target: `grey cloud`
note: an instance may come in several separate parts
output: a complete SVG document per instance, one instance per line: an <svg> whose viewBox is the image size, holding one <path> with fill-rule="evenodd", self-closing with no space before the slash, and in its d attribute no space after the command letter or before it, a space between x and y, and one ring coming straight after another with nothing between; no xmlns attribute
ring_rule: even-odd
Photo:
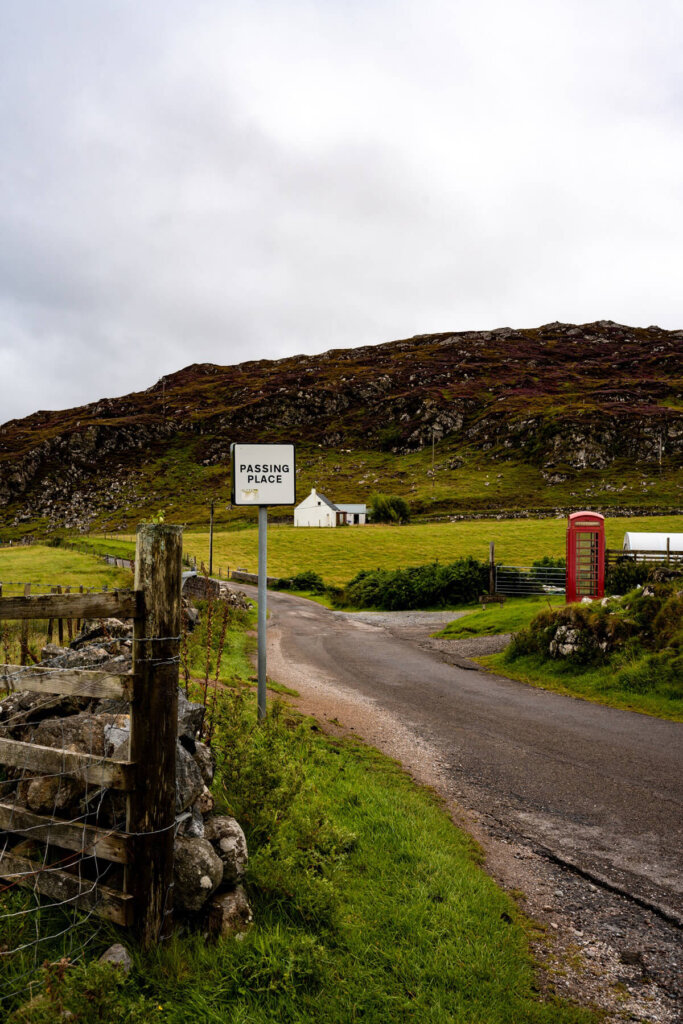
<svg viewBox="0 0 683 1024"><path fill-rule="evenodd" d="M0 128L4 141L0 164L0 421L44 407L60 407L140 388L194 360L225 363L376 342L431 331L606 318L681 327L681 129L677 47L683 16L673 3L657 6L577 0L466 3L437 0L335 4L281 3L90 2L25 0L0 11Z"/></svg>

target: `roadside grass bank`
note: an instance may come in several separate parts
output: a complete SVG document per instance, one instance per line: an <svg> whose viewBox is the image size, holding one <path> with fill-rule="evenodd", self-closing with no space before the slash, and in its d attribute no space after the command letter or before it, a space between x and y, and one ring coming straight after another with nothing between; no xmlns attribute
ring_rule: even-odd
<svg viewBox="0 0 683 1024"><path fill-rule="evenodd" d="M565 602L564 595L543 595L523 597L508 597L504 604L491 603L474 610L471 605L464 605L457 608L466 614L451 622L442 630L432 635L437 638L454 639L462 639L479 636L489 636L500 634L514 633L527 626L533 617L541 610L563 606Z"/></svg>
<svg viewBox="0 0 683 1024"><path fill-rule="evenodd" d="M178 934L147 956L134 950L134 969L127 979L94 963L46 971L42 999L10 1018L12 1024L46 1024L68 1009L83 1024L99 1021L230 1022L319 1022L344 1024L355 1019L381 1024L391 1021L559 1024L588 1024L599 1019L590 1012L553 999L543 1002L534 989L534 967L528 950L529 928L513 903L481 870L477 846L453 826L435 796L414 784L395 763L361 744L325 738L313 723L290 717L284 708L274 705L265 728L254 723L252 692L239 688L223 692L214 744L220 762L214 792L220 809L236 815L246 831L251 853L247 884L257 923L243 939L228 938L209 945L200 933ZM114 938L109 931L97 938L94 955ZM51 964L59 959L58 945L45 952Z"/></svg>
<svg viewBox="0 0 683 1024"><path fill-rule="evenodd" d="M574 604L542 609L516 634L504 652L480 660L487 666L509 677L614 706L680 721L683 716L683 580L677 570L661 568L652 571L646 585L623 596L588 604Z"/></svg>
<svg viewBox="0 0 683 1024"><path fill-rule="evenodd" d="M579 666L559 661L550 661L537 654L523 655L511 662L506 656L506 651L502 653L477 657L473 660L491 672L526 684L623 710L633 711L673 721L683 722L683 698L670 696L656 691L639 693L624 687L619 680L620 663L616 660L608 665L598 666ZM622 667L638 669L638 659L625 659Z"/></svg>
<svg viewBox="0 0 683 1024"><path fill-rule="evenodd" d="M529 942L535 928L482 870L480 850L469 837L454 826L436 795L414 783L396 763L361 743L325 737L313 721L302 719L275 701L264 724L256 723L248 640L254 613L230 610L225 631L218 601L210 624L207 604L202 606L202 623L187 638L187 662L194 674L226 683L207 701L217 769L213 789L217 810L235 815L247 834L250 856L246 885L257 922L245 936L208 943L199 929L187 928L145 955L133 946L127 934L86 921L81 937L89 942L80 963L70 964L75 952L68 934L60 936L60 911L47 912L39 930L56 938L11 957L3 957L3 987L20 989L10 1010L9 1024L47 1024L68 1017L82 1024L203 1021L209 1024L285 1024L408 1021L431 1024L597 1024L598 1015L536 992ZM34 915L21 916L27 898L13 891L0 894L0 948L12 949L37 937ZM134 964L128 977L93 960L116 939L131 948Z"/></svg>
<svg viewBox="0 0 683 1024"><path fill-rule="evenodd" d="M504 564L527 565L546 556L560 557L565 555L566 522L564 518L500 520L492 519L446 523L418 523L401 526L381 525L335 528L303 528L274 524L268 529L268 571L271 576L288 577L307 570L314 570L329 584L343 586L361 569L391 569L424 564L435 561L449 562L461 557L472 556L482 560L488 560L489 541L496 542L496 561ZM254 572L257 567L258 532L255 528L214 532L213 570L242 568ZM605 520L608 547L621 547L625 530L683 532L683 515L648 517L616 517ZM208 564L209 538L208 531L187 530L184 536L184 552Z"/></svg>
<svg viewBox="0 0 683 1024"><path fill-rule="evenodd" d="M363 1021L493 1022L514 1020L560 1022L593 1020L590 1013L556 1002L542 1003L533 992L533 972L525 927L513 904L482 872L473 842L455 829L434 797L414 785L396 764L360 744L332 741L311 730L311 722L297 724L276 713L265 744L301 767L301 787L275 831L268 815L251 808L248 785L226 786L224 803L246 826L252 852L248 886L258 925L241 944L229 939L211 948L197 938L178 939L147 965L147 982L165 1007L166 1019L181 1022L193 1016L206 1021ZM288 775L278 788L289 792L298 783Z"/></svg>

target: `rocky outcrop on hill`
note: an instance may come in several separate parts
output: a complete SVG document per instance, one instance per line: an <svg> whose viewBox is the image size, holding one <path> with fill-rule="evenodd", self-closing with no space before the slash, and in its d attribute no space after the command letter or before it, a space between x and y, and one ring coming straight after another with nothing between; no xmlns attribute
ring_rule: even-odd
<svg viewBox="0 0 683 1024"><path fill-rule="evenodd" d="M90 518L132 504L145 465L180 444L193 465L208 467L229 461L230 442L300 438L323 447L356 447L408 453L448 438L457 447L504 461L514 455L541 468L548 482L563 480L571 471L604 467L621 458L653 464L683 456L683 399L680 368L683 351L683 331L630 327L604 321L581 326L553 323L537 329L435 334L381 345L223 367L200 363L163 378L146 391L59 413L42 412L0 426L0 505L12 503L17 520L42 517L54 525L86 526Z"/></svg>

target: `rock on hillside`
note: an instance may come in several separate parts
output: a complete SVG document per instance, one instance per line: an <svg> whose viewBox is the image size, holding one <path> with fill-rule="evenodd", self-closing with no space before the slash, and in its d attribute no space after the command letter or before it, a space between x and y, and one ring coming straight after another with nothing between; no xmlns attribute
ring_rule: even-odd
<svg viewBox="0 0 683 1024"><path fill-rule="evenodd" d="M10 506L16 522L43 515L53 525L84 526L95 510L101 514L127 507L135 491L138 468L177 446L191 465L209 467L228 461L230 442L302 438L324 448L353 447L407 453L442 440L501 461L513 456L541 468L547 482L561 481L569 471L606 467L616 458L637 459L640 463L679 462L683 453L683 404L681 378L683 331L627 327L607 320L581 326L553 323L536 329L434 334L368 347L224 367L198 363L164 378L145 391L63 412L41 412L0 426L0 506Z"/></svg>

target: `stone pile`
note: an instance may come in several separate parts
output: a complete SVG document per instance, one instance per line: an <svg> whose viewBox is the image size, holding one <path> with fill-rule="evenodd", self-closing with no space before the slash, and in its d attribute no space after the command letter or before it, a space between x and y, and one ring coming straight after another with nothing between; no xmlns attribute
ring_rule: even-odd
<svg viewBox="0 0 683 1024"><path fill-rule="evenodd" d="M176 911L196 921L207 930L222 934L246 927L253 919L242 883L249 857L244 833L234 817L214 814L214 800L210 790L216 764L211 748L199 740L205 711L203 705L190 702L181 688L178 694L178 736L176 746L176 820L174 897ZM40 745L127 761L130 726L127 702L68 696L55 696L17 691L0 700L0 736ZM67 776L43 776L25 771L14 771L14 801L35 812L125 830L125 796L117 791L97 787ZM86 623L67 649L49 643L42 651L41 664L56 668L93 669L122 673L130 670L132 663L132 622L109 619Z"/></svg>

